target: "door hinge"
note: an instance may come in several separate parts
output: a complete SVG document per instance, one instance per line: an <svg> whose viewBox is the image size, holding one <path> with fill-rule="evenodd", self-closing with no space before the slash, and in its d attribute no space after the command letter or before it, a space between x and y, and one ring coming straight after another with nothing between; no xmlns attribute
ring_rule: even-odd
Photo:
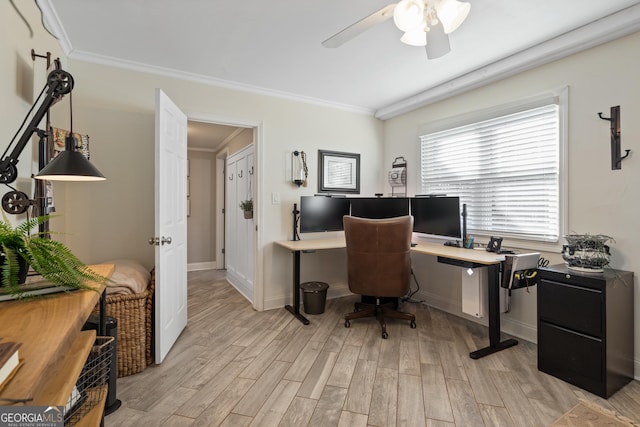
<svg viewBox="0 0 640 427"><path fill-rule="evenodd" d="M225 210L226 209L222 208L222 214L225 214Z"/></svg>
<svg viewBox="0 0 640 427"><path fill-rule="evenodd" d="M225 254L225 248L222 248L221 253L224 254Z"/></svg>

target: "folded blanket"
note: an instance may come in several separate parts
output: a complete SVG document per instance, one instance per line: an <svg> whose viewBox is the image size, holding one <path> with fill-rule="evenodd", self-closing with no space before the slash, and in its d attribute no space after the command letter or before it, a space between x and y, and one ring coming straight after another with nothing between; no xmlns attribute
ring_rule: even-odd
<svg viewBox="0 0 640 427"><path fill-rule="evenodd" d="M106 264L115 264L115 271L111 277L111 281L107 283L107 287L106 291L107 295L137 294L145 291L150 281L150 272L146 269L137 261L126 259L117 259L103 262Z"/></svg>

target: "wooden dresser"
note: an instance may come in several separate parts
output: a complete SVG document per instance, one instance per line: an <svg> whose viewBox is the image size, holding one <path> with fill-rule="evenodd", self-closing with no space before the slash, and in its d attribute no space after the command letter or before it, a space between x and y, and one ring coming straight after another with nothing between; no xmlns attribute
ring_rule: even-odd
<svg viewBox="0 0 640 427"><path fill-rule="evenodd" d="M0 302L0 335L3 341L14 341L22 343L19 354L24 364L0 392L0 398L15 399L33 398L25 405L54 406L64 406L67 402L75 384L94 343L96 335L96 331L81 331L85 322L98 302L105 286L95 285L96 291L86 290L58 293L21 301ZM96 426L100 425L107 390L105 385L101 402L76 425ZM94 271L103 276L110 277L115 269L111 264L90 265ZM0 402L0 405L7 405L7 402Z"/></svg>

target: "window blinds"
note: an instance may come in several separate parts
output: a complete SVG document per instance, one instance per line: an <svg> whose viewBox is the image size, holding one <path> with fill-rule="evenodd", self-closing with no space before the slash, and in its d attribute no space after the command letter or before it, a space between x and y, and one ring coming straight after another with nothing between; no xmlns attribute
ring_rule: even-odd
<svg viewBox="0 0 640 427"><path fill-rule="evenodd" d="M466 203L468 213L467 222L469 234L493 235L551 242L558 241L560 230L560 158L559 106L554 103L421 136L421 188L423 194L444 194L461 197L461 203Z"/></svg>

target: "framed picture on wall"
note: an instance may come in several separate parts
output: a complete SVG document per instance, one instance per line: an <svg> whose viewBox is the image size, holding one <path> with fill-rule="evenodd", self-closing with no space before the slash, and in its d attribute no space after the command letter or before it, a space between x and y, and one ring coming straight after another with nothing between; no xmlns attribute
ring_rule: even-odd
<svg viewBox="0 0 640 427"><path fill-rule="evenodd" d="M360 193L360 154L323 150L318 150L318 169L319 173L318 186L318 192L331 193Z"/></svg>

